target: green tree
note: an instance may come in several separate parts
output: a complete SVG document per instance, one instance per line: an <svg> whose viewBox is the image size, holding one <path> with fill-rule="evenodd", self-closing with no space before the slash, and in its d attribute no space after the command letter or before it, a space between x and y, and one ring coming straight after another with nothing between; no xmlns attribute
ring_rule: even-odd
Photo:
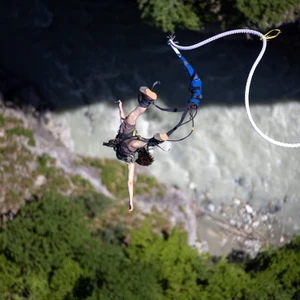
<svg viewBox="0 0 300 300"><path fill-rule="evenodd" d="M176 28L181 28L191 30L199 30L210 24L217 24L224 30L234 27L239 27L251 24L265 30L281 24L285 22L295 22L300 14L300 5L299 0L221 0L210 0L206 1L190 0L172 0L168 1L154 0L137 0L138 6L141 12L141 17L145 19L152 25L162 29L165 32L174 32Z"/></svg>
<svg viewBox="0 0 300 300"><path fill-rule="evenodd" d="M50 193L42 199L24 206L16 218L6 224L0 233L0 291L5 299L37 299L41 300L48 299L142 299L161 299L162 294L160 286L157 281L156 270L148 264L136 261L132 262L125 254L124 249L117 244L102 243L99 235L92 236L87 226L91 224L85 220L84 212L87 212L83 201L72 201L56 193Z"/></svg>
<svg viewBox="0 0 300 300"><path fill-rule="evenodd" d="M23 207L15 220L8 222L0 236L0 250L8 258L12 261L29 269L36 270L42 269L47 272L61 265L66 256L70 255L74 257L84 250L84 246L89 238L89 231L85 224L82 204L75 205L57 193L50 193L41 200L30 204Z"/></svg>
<svg viewBox="0 0 300 300"><path fill-rule="evenodd" d="M141 17L145 19L153 25L161 29L165 32L174 32L175 28L178 27L184 28L192 30L197 30L201 28L201 21L195 12L193 6L194 1L176 0L160 1L162 0L137 0L139 9L141 10Z"/></svg>
<svg viewBox="0 0 300 300"><path fill-rule="evenodd" d="M263 29L266 29L275 26L284 22L293 22L300 13L300 5L299 0L243 0L237 0L237 7L244 15L250 22L257 25Z"/></svg>
<svg viewBox="0 0 300 300"><path fill-rule="evenodd" d="M13 294L20 295L25 294L28 299L49 299L50 295L52 299L62 299L62 297L72 290L80 274L80 267L75 261L85 250L90 238L90 232L87 227L84 219L82 202L72 202L57 193L50 193L41 200L25 205L14 220L5 224L0 234L0 249L2 270L4 274L14 274L11 276L6 276L0 277L0 281L4 282L2 288L4 287L6 294Z"/></svg>
<svg viewBox="0 0 300 300"><path fill-rule="evenodd" d="M207 299L223 300L240 299L244 299L245 294L247 289L251 282L249 277L243 269L242 267L233 264L229 264L226 259L222 258L219 262L215 264L213 269L208 279L208 284L205 290L205 295Z"/></svg>
<svg viewBox="0 0 300 300"><path fill-rule="evenodd" d="M157 270L158 278L164 293L166 299L199 299L199 295L201 291L201 287L197 283L199 279L198 274L199 269L197 267L198 263L202 267L201 274L201 279L203 280L208 270L207 265L201 264L200 260L201 260L196 250L188 246L186 233L180 232L176 229L166 238L164 238L158 234L153 232L151 228L151 223L150 219L143 224L139 230L133 232L130 246L126 250L127 253L131 261L138 261L152 265Z"/></svg>
<svg viewBox="0 0 300 300"><path fill-rule="evenodd" d="M132 230L129 245L125 248L118 243L119 230L112 234L116 238L106 238L103 242L103 235L91 234L89 228L91 220L86 220L86 213L90 214L90 208L85 201L98 198L86 198L82 200L70 200L56 193L50 193L41 200L25 205L15 219L6 223L0 232L0 299L29 299L34 300L61 299L65 300L122 299L128 300L149 299L249 299L253 300L284 299L298 299L300 295L300 238L296 238L289 244L281 248L262 252L255 260L242 264L229 263L224 257L216 262L208 255L200 255L187 244L187 234L174 228L171 233L158 234L153 231L151 218L147 218L137 230ZM114 218L114 227L118 224ZM97 202L92 201L92 206Z"/></svg>
<svg viewBox="0 0 300 300"><path fill-rule="evenodd" d="M23 290L23 288L19 289L20 285L22 286L22 280L20 279L21 271L19 267L14 263L6 259L6 257L2 254L0 254L0 295L5 299L7 298L9 294L12 295L18 294L18 292Z"/></svg>
<svg viewBox="0 0 300 300"><path fill-rule="evenodd" d="M70 258L66 258L63 262L60 268L56 269L51 277L50 282L51 295L51 299L64 299L65 296L72 293L75 285L80 277L82 270L80 265L76 262Z"/></svg>
<svg viewBox="0 0 300 300"><path fill-rule="evenodd" d="M123 248L117 245L103 245L99 243L95 243L82 257L80 261L82 266L84 266L84 271L78 281L73 293L73 299L134 299L162 299L162 292L157 280L156 272L154 268L148 264L138 261L131 261L125 254Z"/></svg>
<svg viewBox="0 0 300 300"><path fill-rule="evenodd" d="M300 294L300 257L299 253L300 247L300 238L298 237L292 240L290 244L278 249L274 249L262 252L255 260L247 264L245 268L252 278L254 289L249 290L247 294L250 299L284 299L298 299Z"/></svg>

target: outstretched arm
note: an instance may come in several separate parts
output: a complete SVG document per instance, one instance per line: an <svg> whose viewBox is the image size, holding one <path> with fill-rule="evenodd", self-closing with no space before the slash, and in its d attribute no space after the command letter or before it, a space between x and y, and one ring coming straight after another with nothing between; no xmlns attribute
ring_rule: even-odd
<svg viewBox="0 0 300 300"><path fill-rule="evenodd" d="M129 208L128 212L130 213L132 212L134 208L133 203L133 199L134 183L133 184L134 180L135 164L134 162L130 162L132 163L128 163L128 182L129 200Z"/></svg>
<svg viewBox="0 0 300 300"><path fill-rule="evenodd" d="M123 122L125 118L125 114L122 106L122 101L120 100L117 101L118 104L120 116L120 123L124 123Z"/></svg>

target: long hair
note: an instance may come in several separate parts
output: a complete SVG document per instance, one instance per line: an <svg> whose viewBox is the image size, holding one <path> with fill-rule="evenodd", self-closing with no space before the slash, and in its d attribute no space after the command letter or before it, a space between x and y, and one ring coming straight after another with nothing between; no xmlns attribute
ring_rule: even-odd
<svg viewBox="0 0 300 300"><path fill-rule="evenodd" d="M140 148L138 151L138 157L136 161L135 162L140 165L144 166L148 166L152 164L154 160L154 157L145 149L147 148Z"/></svg>

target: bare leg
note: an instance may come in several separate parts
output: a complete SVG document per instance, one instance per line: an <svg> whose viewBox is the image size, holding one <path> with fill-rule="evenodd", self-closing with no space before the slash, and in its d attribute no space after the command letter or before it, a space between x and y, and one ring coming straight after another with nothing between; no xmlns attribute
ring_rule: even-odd
<svg viewBox="0 0 300 300"><path fill-rule="evenodd" d="M131 111L127 117L127 123L131 125L136 125L136 122L140 115L144 113L145 112L147 108L144 108L140 106L137 106L132 112Z"/></svg>
<svg viewBox="0 0 300 300"><path fill-rule="evenodd" d="M130 112L126 119L128 124L132 125L136 125L136 122L140 115L141 115L145 112L147 108L143 108L143 107L138 106L131 112ZM134 140L130 142L128 146L131 151L135 151L137 149L145 147L147 143L143 141L138 140Z"/></svg>
<svg viewBox="0 0 300 300"><path fill-rule="evenodd" d="M146 142L139 140L135 140L131 141L128 145L129 149L132 151L134 151L141 148L145 147L147 144Z"/></svg>

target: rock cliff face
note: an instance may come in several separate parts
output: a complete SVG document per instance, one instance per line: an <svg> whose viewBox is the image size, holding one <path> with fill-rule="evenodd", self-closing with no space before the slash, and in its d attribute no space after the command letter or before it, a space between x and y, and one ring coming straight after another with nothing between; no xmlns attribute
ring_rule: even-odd
<svg viewBox="0 0 300 300"><path fill-rule="evenodd" d="M107 195L111 195L109 193L101 183L99 176L82 166L71 165L71 162L76 159L75 156L68 152L59 141L54 138L44 125L31 115L25 115L23 111L12 108L6 108L1 98L0 107L0 150L1 186L1 213L5 215L9 213L14 215L18 211L19 207L27 201L30 201L56 186L57 190L68 195L79 192L82 187L86 186Z"/></svg>

